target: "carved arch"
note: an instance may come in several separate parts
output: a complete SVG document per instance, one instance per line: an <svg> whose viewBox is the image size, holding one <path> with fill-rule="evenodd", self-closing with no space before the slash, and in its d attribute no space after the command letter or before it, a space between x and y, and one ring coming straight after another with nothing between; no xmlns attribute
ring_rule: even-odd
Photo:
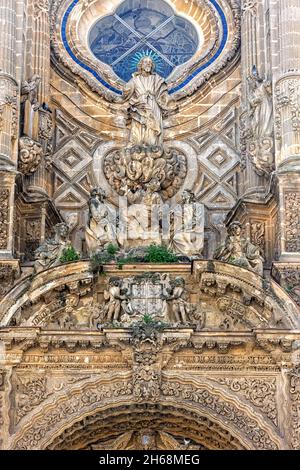
<svg viewBox="0 0 300 470"><path fill-rule="evenodd" d="M131 407L138 409L157 406L156 411L168 408L179 415L186 410L186 415L195 417L200 420L206 419L215 424L218 429L223 429L225 434L233 441L240 444L240 448L253 449L274 449L283 448L284 444L276 428L264 420L264 416L231 394L223 390L221 386L214 386L198 379L192 380L186 377L177 377L171 374L164 374L159 401L153 402L144 402L136 401L132 394L132 384L129 371L125 374L104 374L100 380L89 380L84 383L74 385L55 394L25 417L17 426L16 433L12 436L8 448L13 449L43 449L51 447L51 444L63 434L67 435L76 424L92 415L96 415L121 407Z"/></svg>

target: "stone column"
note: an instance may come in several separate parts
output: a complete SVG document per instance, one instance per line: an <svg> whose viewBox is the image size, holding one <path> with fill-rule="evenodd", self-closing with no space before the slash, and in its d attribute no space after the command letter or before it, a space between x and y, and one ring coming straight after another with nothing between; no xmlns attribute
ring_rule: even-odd
<svg viewBox="0 0 300 470"><path fill-rule="evenodd" d="M273 46L272 56L274 91L275 119L276 147L276 166L278 193L280 242L279 243L279 260L284 263L295 262L300 263L300 38L299 34L300 26L300 0L270 0L270 9L273 20L272 28L273 32ZM287 270L287 266L283 264L282 269Z"/></svg>
<svg viewBox="0 0 300 470"><path fill-rule="evenodd" d="M261 121L258 126L257 120L263 121L262 105L253 105L257 95L263 92L265 95L265 100L270 102L270 107L269 114L272 113L272 99L271 86L268 82L268 73L265 59L267 52L266 44L264 36L266 35L266 26L264 20L264 10L262 0L242 0L241 43L242 83L242 96L240 124L241 151L243 164L243 174L241 192L246 197L251 196L251 198L256 200L263 199L266 190L267 182L273 170L273 141L272 130L264 130L262 134L259 132L260 124L262 129L265 127ZM269 142L266 146L266 138Z"/></svg>
<svg viewBox="0 0 300 470"><path fill-rule="evenodd" d="M0 0L0 10L1 14L0 19L0 84L0 259L11 259L13 255L13 228L14 206L15 180L17 165L18 107L18 85L16 79L16 0ZM1 263L1 270L6 267Z"/></svg>
<svg viewBox="0 0 300 470"><path fill-rule="evenodd" d="M45 158L51 154L52 122L52 117L50 112L43 108L43 104L48 105L50 94L50 24L49 20L50 0L40 0L32 2L33 26L32 64L32 75L37 75L42 79L39 86L37 98L41 109L35 113L35 119L32 129L32 139L42 144L45 157L33 175L27 178L27 189L34 197L38 199L47 197L47 180L49 176L47 171Z"/></svg>

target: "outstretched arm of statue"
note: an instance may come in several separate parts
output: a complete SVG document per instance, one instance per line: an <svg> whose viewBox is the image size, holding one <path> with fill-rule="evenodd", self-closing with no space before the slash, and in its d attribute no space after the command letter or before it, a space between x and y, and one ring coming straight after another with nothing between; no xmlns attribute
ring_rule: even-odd
<svg viewBox="0 0 300 470"><path fill-rule="evenodd" d="M132 96L134 92L134 88L132 83L131 81L124 87L123 94L121 95L114 94L111 98L111 102L117 104L123 104L129 101Z"/></svg>

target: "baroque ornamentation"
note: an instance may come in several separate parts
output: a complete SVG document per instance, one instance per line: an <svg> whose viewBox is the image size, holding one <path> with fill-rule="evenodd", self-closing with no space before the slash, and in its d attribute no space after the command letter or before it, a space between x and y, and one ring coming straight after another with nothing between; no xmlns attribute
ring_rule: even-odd
<svg viewBox="0 0 300 470"><path fill-rule="evenodd" d="M71 399L63 401L53 408L50 409L29 427L17 441L14 447L15 450L35 449L40 448L41 441L51 429L60 424L63 418L67 418L73 415L75 416L87 407L101 403L104 399L115 398L122 396L125 397L132 393L132 388L131 384L125 381L120 381L118 382L114 382L107 385L96 386L87 388L79 388L76 393L73 394Z"/></svg>
<svg viewBox="0 0 300 470"><path fill-rule="evenodd" d="M43 155L43 149L41 144L26 136L22 136L19 141L19 168L21 172L25 175L29 175L35 172L41 163Z"/></svg>
<svg viewBox="0 0 300 470"><path fill-rule="evenodd" d="M251 14L256 13L256 9L257 1L255 0L244 0L242 3L242 11L244 15L246 12L250 12Z"/></svg>
<svg viewBox="0 0 300 470"><path fill-rule="evenodd" d="M18 108L17 91L15 90L12 95L6 95L4 99L2 98L0 102L0 134L3 130L4 118L4 113L6 106L11 107L12 112L11 123L11 137L15 139L17 138L18 130Z"/></svg>
<svg viewBox="0 0 300 470"><path fill-rule="evenodd" d="M276 444L272 441L264 430L258 427L257 423L250 417L245 415L238 410L233 403L226 403L219 397L211 393L208 388L199 386L195 387L191 385L183 385L179 383L175 384L171 382L165 381L162 385L162 395L167 396L182 397L187 400L197 403L208 409L214 414L218 415L221 414L229 422L238 429L244 433L253 444L254 448L259 449L270 450L278 448Z"/></svg>
<svg viewBox="0 0 300 470"><path fill-rule="evenodd" d="M276 136L279 141L282 137L282 128L283 120L287 118L282 117L282 111L286 108L289 112L289 117L291 125L293 131L300 131L300 109L299 86L299 78L292 79L285 80L277 85L275 90L276 102L276 115L275 119L276 125Z"/></svg>
<svg viewBox="0 0 300 470"><path fill-rule="evenodd" d="M48 268L56 266L60 263L60 259L63 253L64 249L70 246L71 243L68 237L69 235L69 231L68 226L64 223L60 223L55 226L55 238L46 240L35 252L35 263L34 268L37 273Z"/></svg>
<svg viewBox="0 0 300 470"><path fill-rule="evenodd" d="M261 254L264 254L265 250L265 224L264 222L256 221L250 221L250 230L251 242L252 242L254 246L256 246L260 248Z"/></svg>
<svg viewBox="0 0 300 470"><path fill-rule="evenodd" d="M262 276L263 274L263 260L259 248L251 243L246 239L242 237L242 227L240 223L235 221L231 223L228 229L228 235L223 245L217 249L214 255L215 259L249 269L257 273Z"/></svg>
<svg viewBox="0 0 300 470"><path fill-rule="evenodd" d="M291 400L291 411L292 431L291 429L292 437L292 445L293 449L300 450L300 370L299 365L289 372L289 381L290 379L289 389Z"/></svg>
<svg viewBox="0 0 300 470"><path fill-rule="evenodd" d="M44 376L38 376L34 377L30 377L22 379L24 380L19 379L16 390L17 399L16 404L16 416L17 422L19 421L26 415L43 401L47 398L47 378Z"/></svg>
<svg viewBox="0 0 300 470"><path fill-rule="evenodd" d="M259 409L276 425L278 424L278 415L276 401L276 379L272 378L268 379L264 378L263 379L255 377L246 377L230 378L232 377L220 378L215 377L210 379L219 383L219 384L227 386L232 391L241 395L251 402L256 407Z"/></svg>
<svg viewBox="0 0 300 470"><path fill-rule="evenodd" d="M34 5L34 15L35 19L38 19L42 13L47 14L49 13L50 7L50 0L37 0Z"/></svg>
<svg viewBox="0 0 300 470"><path fill-rule="evenodd" d="M8 264L4 265L2 261L2 263L0 263L0 297L4 296L12 287L19 274L17 269L13 266L11 266Z"/></svg>
<svg viewBox="0 0 300 470"><path fill-rule="evenodd" d="M41 220L39 219L35 219L31 220L27 220L25 226L25 258L30 261L34 261L34 254L36 250L39 246L41 238Z"/></svg>
<svg viewBox="0 0 300 470"><path fill-rule="evenodd" d="M53 131L54 129L52 117L52 112L48 107L45 102L39 110L39 138L42 143L44 152L45 159L47 164L48 163L53 152L53 146L52 142L53 138Z"/></svg>
<svg viewBox="0 0 300 470"><path fill-rule="evenodd" d="M132 342L133 346L133 396L139 401L145 400L150 401L158 401L161 393L161 366L158 362L158 355L163 346L163 340L159 330L159 325L154 323L143 324L139 323L133 326L133 338Z"/></svg>
<svg viewBox="0 0 300 470"><path fill-rule="evenodd" d="M0 192L0 249L4 250L5 249L7 248L8 240L7 241L9 222L9 199L10 193L9 189L1 189Z"/></svg>
<svg viewBox="0 0 300 470"><path fill-rule="evenodd" d="M299 211L300 203L300 192L285 192L285 204L286 230L286 252L300 252L300 215Z"/></svg>
<svg viewBox="0 0 300 470"><path fill-rule="evenodd" d="M281 263L273 266L272 274L275 279L288 293L296 303L300 306L300 265L298 264L292 265L287 263L285 264Z"/></svg>
<svg viewBox="0 0 300 470"><path fill-rule="evenodd" d="M104 162L104 173L111 187L121 196L127 196L129 203L141 204L151 197L153 193L160 193L163 199L171 198L177 193L184 181L187 173L187 166L186 157L174 150L158 146L135 146L121 150L114 151L106 156Z"/></svg>
<svg viewBox="0 0 300 470"><path fill-rule="evenodd" d="M109 279L108 286L104 293L105 304L100 309L100 314L98 318L93 320L99 325L114 322L119 322L125 326L129 326L141 320L144 315L149 316L154 320L176 324L189 325L194 325L196 329L200 330L204 327L205 321L205 315L200 306L194 305L189 302L184 279L180 277L171 280L168 274L150 273L146 274L127 278L113 277Z"/></svg>

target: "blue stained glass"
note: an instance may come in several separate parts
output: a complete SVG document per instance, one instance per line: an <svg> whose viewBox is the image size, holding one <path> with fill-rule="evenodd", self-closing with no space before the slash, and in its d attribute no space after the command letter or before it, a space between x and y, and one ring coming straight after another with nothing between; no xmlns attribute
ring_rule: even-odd
<svg viewBox="0 0 300 470"><path fill-rule="evenodd" d="M192 51L193 43L198 42L197 32L190 22L174 14L172 7L162 0L126 0L117 8L115 18L121 23L111 22L113 15L107 17L109 21L107 31L103 22L99 31L96 27L104 18L95 24L90 33L90 46L100 60L112 66L120 77L124 76L125 82L129 79L132 72L129 68L126 73L119 64L123 61L123 68L126 61L128 66L137 65L137 58L141 59L140 54L151 55L155 60L157 67L157 72L166 78L177 65L189 60L194 55ZM220 45L214 56L201 66L175 87L169 90L169 94L174 94L189 84L191 80L216 61L223 51L228 39L228 27L225 15L217 0L208 0L216 10L222 25L222 33ZM110 84L92 68L86 64L76 56L69 45L66 30L70 14L80 0L72 0L63 17L61 31L63 43L68 54L77 64L90 73L104 86L116 94L121 95L122 91ZM190 42L190 47L184 56L184 48L179 51L181 44L169 29L163 30L167 22L176 19L176 25L185 29L184 23L190 27L190 35L184 39ZM140 32L144 30L145 37L143 39L141 33L132 28L130 21L136 20ZM143 25L141 16L137 14L141 9L147 12L147 17ZM101 36L102 31L107 32L108 36ZM131 53L132 61L125 57ZM147 34L150 30L149 19L153 30ZM120 51L124 50L124 54L120 58ZM110 59L107 47L111 47L110 52ZM165 35L169 35L170 45ZM127 18L128 23L123 23L125 18ZM162 35L158 34L161 27ZM139 48L144 43L144 49ZM120 28L122 23L124 28ZM104 46L102 51L102 43Z"/></svg>
<svg viewBox="0 0 300 470"><path fill-rule="evenodd" d="M137 48L133 53L126 56L120 61L114 65L114 70L116 74L121 75L125 81L129 81L132 77L132 75L137 69L137 65L143 56L151 56L154 61L156 65L156 70L159 75L164 76L168 76L173 69L166 61L159 56L152 50L146 47L142 47Z"/></svg>
<svg viewBox="0 0 300 470"><path fill-rule="evenodd" d="M135 63L135 56L149 53L155 60L157 67L157 72L166 79L176 67L188 61L197 52L199 41L196 29L187 19L175 15L172 7L162 0L125 0L117 9L115 14L101 19L93 26L89 37L90 47L94 55L101 61L111 66L116 74L125 81L129 81L136 68L132 69L132 63Z"/></svg>

